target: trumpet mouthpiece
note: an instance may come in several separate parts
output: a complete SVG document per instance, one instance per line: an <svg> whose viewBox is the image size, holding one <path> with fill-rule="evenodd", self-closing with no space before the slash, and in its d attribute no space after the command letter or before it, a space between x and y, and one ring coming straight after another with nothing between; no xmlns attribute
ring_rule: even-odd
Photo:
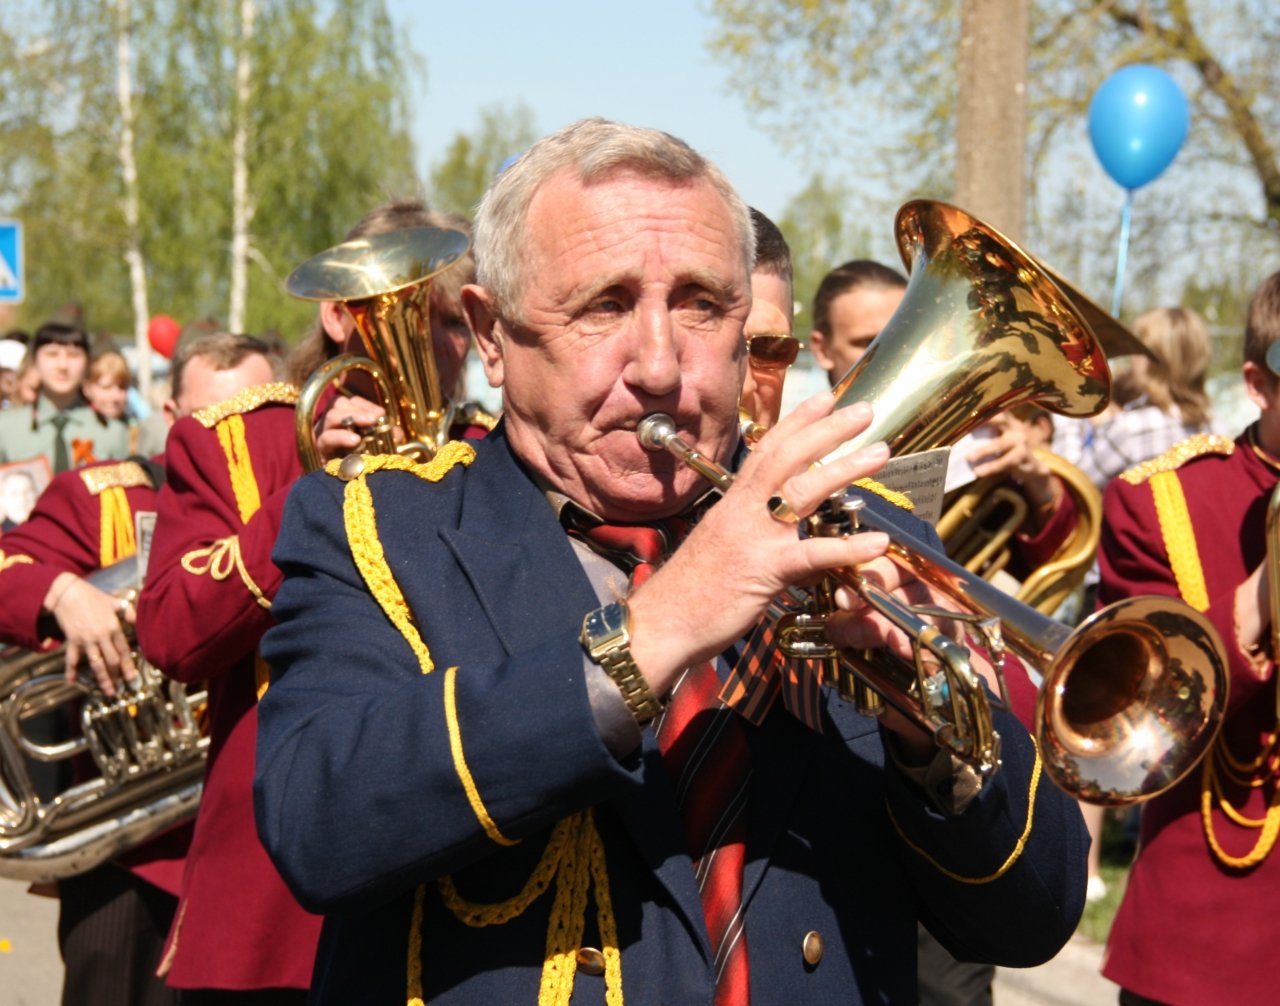
<svg viewBox="0 0 1280 1006"><path fill-rule="evenodd" d="M677 431L673 420L669 415L661 413L654 413L644 418L637 426L636 435L643 447L651 451L657 451L666 449L666 443L670 438L675 436Z"/></svg>

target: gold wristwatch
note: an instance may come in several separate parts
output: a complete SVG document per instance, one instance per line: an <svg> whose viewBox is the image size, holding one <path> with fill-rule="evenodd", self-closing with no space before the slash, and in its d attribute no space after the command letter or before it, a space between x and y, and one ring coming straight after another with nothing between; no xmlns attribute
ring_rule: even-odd
<svg viewBox="0 0 1280 1006"><path fill-rule="evenodd" d="M588 613L584 618L580 634L580 642L590 659L601 667L617 686L636 721L642 725L650 721L662 711L662 703L650 689L631 656L630 647L630 613L625 601L617 601Z"/></svg>

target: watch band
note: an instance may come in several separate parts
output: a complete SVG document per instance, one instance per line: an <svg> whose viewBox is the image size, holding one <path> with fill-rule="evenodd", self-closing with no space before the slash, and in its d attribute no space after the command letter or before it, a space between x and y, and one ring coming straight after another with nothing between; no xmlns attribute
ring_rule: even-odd
<svg viewBox="0 0 1280 1006"><path fill-rule="evenodd" d="M601 667L619 689L628 708L638 723L642 725L650 721L662 711L662 703L651 690L633 659L630 650L630 613L624 600L606 605L587 614L583 620L580 641L589 658Z"/></svg>

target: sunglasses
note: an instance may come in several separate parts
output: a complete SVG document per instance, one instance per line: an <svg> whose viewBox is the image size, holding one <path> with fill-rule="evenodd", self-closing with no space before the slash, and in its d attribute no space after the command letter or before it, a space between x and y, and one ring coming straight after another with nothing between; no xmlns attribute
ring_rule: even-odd
<svg viewBox="0 0 1280 1006"><path fill-rule="evenodd" d="M770 334L747 337L747 348L751 366L757 369L768 370L783 370L794 363L802 346L799 340L790 335Z"/></svg>

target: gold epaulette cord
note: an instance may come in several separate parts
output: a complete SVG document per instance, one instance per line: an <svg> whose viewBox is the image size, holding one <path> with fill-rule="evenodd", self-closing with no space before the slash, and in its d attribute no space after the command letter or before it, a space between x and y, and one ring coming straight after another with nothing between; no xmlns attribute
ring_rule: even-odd
<svg viewBox="0 0 1280 1006"><path fill-rule="evenodd" d="M1234 441L1216 434L1198 434L1180 442L1158 456L1135 465L1121 473L1118 478L1132 485L1140 485L1157 473L1173 471L1192 459L1208 454L1229 456L1235 451Z"/></svg>
<svg viewBox="0 0 1280 1006"><path fill-rule="evenodd" d="M215 429L228 464L228 475L236 502L241 523L246 523L261 507L260 493L245 434L245 426L243 416L235 414L226 417L217 423Z"/></svg>
<svg viewBox="0 0 1280 1006"><path fill-rule="evenodd" d="M556 889L548 929L538 1006L568 1006L585 922L588 891L595 884L597 919L605 960L606 1003L610 1006L622 1006L620 954L603 847L591 810L584 811L558 822L524 889L512 898L497 904L483 905L464 900L449 876L438 879L440 898L460 922L473 927L501 925L520 915L555 883ZM387 561L377 530L375 510L367 476L382 469L404 471L435 483L457 464L469 465L476 455L470 445L457 441L446 444L430 462L418 463L400 455L364 456L360 472L345 483L343 505L344 523L352 556L366 586L413 651L423 675L432 673L436 667ZM454 767L473 813L490 840L503 847L517 843L503 834L487 810L466 760L456 705L456 667L446 668L443 693L446 726ZM406 962L407 1006L424 1006L421 958L425 886L415 891ZM325 468L329 474L341 477L341 461L332 461Z"/></svg>
<svg viewBox="0 0 1280 1006"><path fill-rule="evenodd" d="M962 884L981 885L993 882L1006 873L1022 855L1032 831L1034 816L1034 805L1042 772L1042 763L1038 745L1031 737L1035 757L1029 786L1027 815L1024 828L1009 855L994 872L978 877L972 877L959 874L942 865L931 855L908 837L893 813L892 807L885 803L890 821L905 844L947 878Z"/></svg>
<svg viewBox="0 0 1280 1006"><path fill-rule="evenodd" d="M1280 833L1280 786L1274 791L1264 817L1256 819L1244 817L1229 801L1220 778L1224 775L1250 789L1260 788L1276 776L1277 742L1278 730L1269 733L1260 753L1251 762L1241 762L1231 753L1223 734L1219 732L1203 761L1201 772L1201 792L1200 807L1203 829L1209 849L1218 862L1230 869L1247 870L1261 863L1272 850ZM1208 609L1210 601L1192 522L1180 481L1175 470L1167 469L1150 475L1149 482L1165 547L1180 595L1189 605L1202 612ZM1252 849L1243 856L1234 856L1225 850L1217 837L1213 814L1215 804L1229 820L1242 827L1260 828L1261 832Z"/></svg>
<svg viewBox="0 0 1280 1006"><path fill-rule="evenodd" d="M1180 481L1175 471L1164 471L1151 476L1149 482L1159 524L1179 593L1186 602L1198 611L1203 612L1209 607L1209 599L1193 527Z"/></svg>
<svg viewBox="0 0 1280 1006"><path fill-rule="evenodd" d="M296 386L283 382L275 382L253 386L242 391L231 398L206 407L193 413L193 418L207 428L213 428L224 419L232 415L240 415L254 410L266 404L296 404L300 395Z"/></svg>
<svg viewBox="0 0 1280 1006"><path fill-rule="evenodd" d="M133 514L125 489L118 485L103 490L99 495L100 507L100 566L104 568L135 554L136 548Z"/></svg>

